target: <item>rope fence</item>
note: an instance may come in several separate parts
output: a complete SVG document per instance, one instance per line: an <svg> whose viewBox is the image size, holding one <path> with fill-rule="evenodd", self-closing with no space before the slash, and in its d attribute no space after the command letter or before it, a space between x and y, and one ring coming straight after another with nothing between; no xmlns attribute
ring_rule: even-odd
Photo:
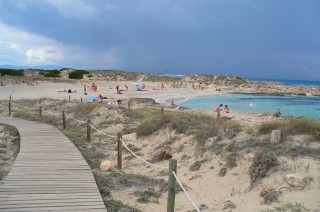
<svg viewBox="0 0 320 212"><path fill-rule="evenodd" d="M130 149L126 144L122 138L123 137L118 137L118 142L122 141L121 142L124 147L128 151L134 156L146 164L157 168L168 170L170 170L169 167L162 166L151 163L147 161L143 158L139 156ZM113 138L117 138L117 136L113 135L106 134L90 123L90 121L83 121L79 119L73 117L69 114L68 114L63 111L63 115L81 124L86 124L91 127L98 132L106 136ZM197 206L181 183L174 170L172 173L177 182L183 191L185 195L192 205L197 212L201 212ZM26 109L31 110L35 110L35 109L39 110L39 108L32 108L14 103L11 100L11 95L10 97L10 101L13 105ZM49 111L48 110L40 109L43 111L56 116L61 114L61 113ZM0 104L0 108L9 109L10 112L12 106L7 107ZM163 109L162 107L161 112L163 115ZM173 203L173 208L174 206L174 201ZM122 150L117 150L120 151Z"/></svg>
<svg viewBox="0 0 320 212"><path fill-rule="evenodd" d="M157 168L166 169L168 169L168 167L161 166L154 164L151 163L140 157L133 152L125 143L122 139L121 137L120 139L125 148L133 155L137 158L144 162L145 163L149 165L153 166Z"/></svg>
<svg viewBox="0 0 320 212"><path fill-rule="evenodd" d="M84 121L77 119L66 113L64 113L67 117L81 124L85 124L88 122Z"/></svg>
<svg viewBox="0 0 320 212"><path fill-rule="evenodd" d="M190 196L186 190L183 186L179 179L174 171L172 171L173 176L174 176L178 183L181 188L188 199L191 203L193 207L194 207L197 212L200 212L199 208L197 207L195 203Z"/></svg>
<svg viewBox="0 0 320 212"><path fill-rule="evenodd" d="M91 127L100 133L104 135L109 137L116 138L117 136L106 134L96 128L94 125L90 124L89 124Z"/></svg>

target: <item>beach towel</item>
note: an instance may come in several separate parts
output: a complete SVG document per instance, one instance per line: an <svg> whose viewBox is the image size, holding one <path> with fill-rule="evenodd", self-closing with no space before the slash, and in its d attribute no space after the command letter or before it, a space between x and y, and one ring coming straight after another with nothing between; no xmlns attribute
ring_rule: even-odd
<svg viewBox="0 0 320 212"><path fill-rule="evenodd" d="M99 97L95 96L89 96L88 98L87 96L87 101L99 101Z"/></svg>

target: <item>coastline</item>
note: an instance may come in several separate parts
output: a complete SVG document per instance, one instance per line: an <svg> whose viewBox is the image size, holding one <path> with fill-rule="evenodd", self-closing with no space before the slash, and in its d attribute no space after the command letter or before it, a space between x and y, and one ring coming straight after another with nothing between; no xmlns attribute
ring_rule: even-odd
<svg viewBox="0 0 320 212"><path fill-rule="evenodd" d="M123 139L130 147L140 153L142 158L152 161L153 157L162 150L170 151L175 159L179 160L179 176L182 182L187 183L190 192L197 204L204 204L210 209L222 209L230 202L237 206L237 211L247 211L249 207L255 210L270 209L283 203L298 202L312 209L319 207L318 199L319 191L315 182L311 182L304 191L285 192L279 199L281 201L268 205L261 204L260 191L267 187L271 187L277 189L283 187L283 175L287 173L288 168L296 166L304 171L311 166L308 176L313 177L319 176L318 169L318 161L305 155L293 159L287 155L279 156L280 168L271 171L255 189L249 190L250 180L249 169L256 151L268 144L270 133L262 134L256 133L261 123L287 123L289 119L285 117L276 117L270 112L242 112L232 111L228 113L221 112L219 120L227 122L225 128L216 120L217 114L213 110L215 105L212 105L212 110L199 110L189 109L185 112L178 109L167 107L164 113L168 120L176 116L170 123L179 123L175 126L190 125L190 130L184 133L171 129L171 124L161 123L158 130L147 136L137 136L137 129L152 118L152 123L159 123L161 105L167 106L172 98L181 101L215 95L223 96L232 95L233 91L249 91L253 86L232 86L210 85L205 89L194 90L190 84L182 88L173 88L169 82L164 82L165 90L155 89L160 82L108 81L108 85L112 84L112 89L106 87L106 81L94 81L98 86L98 92L88 90L85 96L83 92L83 87L86 81L73 81L67 82L48 82L40 81L32 87L25 84L16 84L0 87L0 100L4 100L3 105L7 104L10 94L14 103L32 107L42 105L44 110L55 111L68 108L69 115L81 120L91 119L93 125L104 133L115 135L120 131L124 132ZM111 174L118 172L114 169L106 172L100 172L99 165L103 160L110 160L113 164L117 164L117 160L114 142L97 133L92 133L93 143L82 142L79 146L83 151L90 154L90 160L94 155L95 168L91 169L98 175L102 174L106 179L116 177ZM158 199L159 203L152 202L140 204L134 194L136 190L142 191L144 188L119 184L123 187L111 191L113 200L122 201L125 196L125 203L145 211L161 211L166 202L164 194ZM124 151L124 168L123 175L127 175L128 180L137 175L147 176L152 179L157 178L166 179L162 172L156 171L143 163L132 158L130 152ZM315 148L311 153L318 150L319 144L316 140L310 140L310 135L295 134L278 144L289 150L305 148L309 145ZM179 192L176 197L177 211L187 211L191 210L189 203L185 198L184 193ZM85 101L86 97L100 94L109 98L103 103ZM226 167L227 162L231 155L235 157L237 163L235 167ZM115 101L119 99L124 100L122 106L114 105L108 106L106 101ZM115 88L118 84L122 90L126 84L130 89L118 95ZM134 91L135 85L144 83L147 91ZM196 134L207 136L204 140L197 140ZM199 170L189 169L200 162ZM131 110L127 108L127 102L132 99ZM69 89L78 91L71 93L60 91ZM155 105L149 98L161 103L160 105ZM167 161L163 160L155 163L165 165ZM226 174L221 176L219 172L225 168ZM207 119L207 128L200 128ZM61 113L57 113L57 120L61 119ZM234 155L228 149L232 149L238 154ZM80 98L84 99L84 103L80 105ZM17 109L14 104L13 113ZM132 113L140 114L133 117ZM218 87L222 91L215 91ZM147 98L141 100L134 98ZM38 116L37 111L33 116ZM70 130L76 129L71 126ZM6 110L1 111L7 114Z"/></svg>

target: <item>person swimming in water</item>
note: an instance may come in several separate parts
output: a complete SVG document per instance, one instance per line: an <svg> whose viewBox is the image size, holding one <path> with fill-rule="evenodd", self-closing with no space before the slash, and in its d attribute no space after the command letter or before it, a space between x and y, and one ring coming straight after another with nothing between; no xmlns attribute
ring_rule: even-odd
<svg viewBox="0 0 320 212"><path fill-rule="evenodd" d="M250 106L256 106L256 103L254 98L253 100L250 104Z"/></svg>

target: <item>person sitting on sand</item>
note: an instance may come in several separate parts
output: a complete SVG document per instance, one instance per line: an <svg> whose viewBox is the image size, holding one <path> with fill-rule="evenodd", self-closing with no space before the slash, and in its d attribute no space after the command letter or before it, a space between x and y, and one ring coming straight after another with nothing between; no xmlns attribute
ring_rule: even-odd
<svg viewBox="0 0 320 212"><path fill-rule="evenodd" d="M227 105L225 105L224 112L226 113L230 113L230 110Z"/></svg>
<svg viewBox="0 0 320 212"><path fill-rule="evenodd" d="M214 111L216 112L221 111L221 106L222 108L223 104L221 104L217 106Z"/></svg>
<svg viewBox="0 0 320 212"><path fill-rule="evenodd" d="M176 107L176 103L175 105L174 101L171 102L171 106L172 108Z"/></svg>
<svg viewBox="0 0 320 212"><path fill-rule="evenodd" d="M274 117L280 117L281 116L281 112L279 108L278 110L275 114L274 112Z"/></svg>

